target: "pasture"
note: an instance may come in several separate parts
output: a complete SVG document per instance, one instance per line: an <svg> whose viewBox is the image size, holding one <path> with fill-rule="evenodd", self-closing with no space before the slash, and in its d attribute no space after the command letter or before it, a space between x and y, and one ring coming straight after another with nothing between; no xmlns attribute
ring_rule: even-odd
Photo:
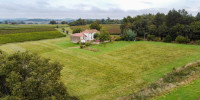
<svg viewBox="0 0 200 100"><path fill-rule="evenodd" d="M107 31L112 35L119 35L121 32L120 28L120 24L101 24L102 28L103 29ZM83 30L88 29L89 29L89 25L83 25L79 26L70 26L71 29L80 28Z"/></svg>
<svg viewBox="0 0 200 100"><path fill-rule="evenodd" d="M148 42L144 41L134 42L120 41L106 44L105 46L101 45L95 45L88 47L98 49L98 52L95 52L84 49L80 49L77 44L72 44L69 40L69 36L61 38L45 40L25 42L21 43L13 43L1 45L0 49L9 54L18 51L27 51L38 53L43 57L50 58L55 61L58 61L65 66L62 71L62 76L61 80L64 82L67 87L70 94L71 95L79 97L82 100L100 100L105 99L109 100L114 99L134 93L153 82L157 81L161 77L167 72L171 72L173 68L176 68L197 60L200 59L200 46L190 45L175 44L156 42ZM78 48L71 48L76 47Z"/></svg>

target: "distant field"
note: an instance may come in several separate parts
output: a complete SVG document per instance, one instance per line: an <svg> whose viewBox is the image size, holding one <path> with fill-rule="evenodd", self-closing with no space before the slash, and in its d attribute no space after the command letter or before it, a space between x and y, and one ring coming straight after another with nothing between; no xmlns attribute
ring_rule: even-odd
<svg viewBox="0 0 200 100"><path fill-rule="evenodd" d="M45 27L41 28L20 28L16 29L18 28L14 29L0 29L0 35L5 34L10 34L13 33L11 34L16 33L20 33L33 32L38 32L51 31L57 31L55 30L57 29L48 27Z"/></svg>
<svg viewBox="0 0 200 100"><path fill-rule="evenodd" d="M121 41L105 44L107 45L94 45L89 47L94 48L99 50L98 52L94 52L83 49L79 49L78 45L71 43L68 35L67 37L55 39L17 43L6 44L0 46L0 49L7 53L12 53L18 51L24 51L28 50L32 52L40 53L39 54L44 57L50 58L59 62L65 65L61 73L62 77L61 79L67 87L70 94L78 97L82 100L112 100L122 96L126 96L140 90L151 83L156 81L166 73L171 72L173 68L181 67L186 64L200 59L200 46L175 44L155 42L148 42L144 41L134 42ZM192 88L191 91L185 91L185 93L190 92L194 92Z"/></svg>
<svg viewBox="0 0 200 100"><path fill-rule="evenodd" d="M57 31L45 31L41 32L36 32L22 33L18 33L6 34L0 35L0 44L10 43L15 42L32 41L36 40L47 39L57 38L65 36L66 35L64 35Z"/></svg>
<svg viewBox="0 0 200 100"><path fill-rule="evenodd" d="M61 37L66 36L64 35L60 32L55 29L58 26L56 25L8 25L0 24L0 44L10 43L15 42L32 41L34 40L49 39ZM59 25L59 27L64 27L64 25ZM66 24L65 26L67 26Z"/></svg>
<svg viewBox="0 0 200 100"><path fill-rule="evenodd" d="M58 26L57 25L44 24L37 24L29 25L25 24L19 25L14 25L4 24L0 24L0 29L13 29L26 28L37 28L48 27L55 28ZM60 24L58 25L60 27L64 27L69 25L60 25Z"/></svg>
<svg viewBox="0 0 200 100"><path fill-rule="evenodd" d="M102 28L108 31L110 34L115 35L119 35L121 33L120 26L119 24L102 24ZM83 29L81 30L89 29L89 25L84 25L80 26L70 26L72 29L79 28Z"/></svg>

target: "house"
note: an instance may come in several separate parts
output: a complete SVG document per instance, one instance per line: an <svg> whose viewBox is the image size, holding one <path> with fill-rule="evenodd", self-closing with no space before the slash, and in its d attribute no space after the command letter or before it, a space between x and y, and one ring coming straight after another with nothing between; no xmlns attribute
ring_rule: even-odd
<svg viewBox="0 0 200 100"><path fill-rule="evenodd" d="M71 42L74 43L82 42L83 43L94 40L94 35L95 33L99 33L99 31L95 29L90 29L92 30L87 30L83 31L80 33L71 34Z"/></svg>

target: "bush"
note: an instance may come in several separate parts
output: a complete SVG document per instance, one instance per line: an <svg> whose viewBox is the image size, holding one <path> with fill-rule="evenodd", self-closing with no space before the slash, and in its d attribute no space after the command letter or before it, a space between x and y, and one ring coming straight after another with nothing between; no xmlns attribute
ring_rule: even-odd
<svg viewBox="0 0 200 100"><path fill-rule="evenodd" d="M41 58L41 57L35 54L31 54L27 52L21 53L19 52L8 56L3 54L4 55L0 55L1 60L0 61L0 99L4 99L27 100L27 99L32 100L45 100L43 99L50 100L56 99L59 100L64 100L72 98L68 95L68 94L64 85L60 80L60 75L61 77L60 71L62 70L63 66L57 62L52 62L48 59Z"/></svg>
<svg viewBox="0 0 200 100"><path fill-rule="evenodd" d="M196 44L200 45L200 40L196 40L195 43Z"/></svg>
<svg viewBox="0 0 200 100"><path fill-rule="evenodd" d="M155 39L155 35L147 35L147 40L150 41L154 41Z"/></svg>
<svg viewBox="0 0 200 100"><path fill-rule="evenodd" d="M131 30L130 28L128 31L127 29L125 40L130 41L135 41L136 37L137 37L137 33L136 32Z"/></svg>
<svg viewBox="0 0 200 100"><path fill-rule="evenodd" d="M93 44L91 42L87 42L86 41L85 46L89 46Z"/></svg>
<svg viewBox="0 0 200 100"><path fill-rule="evenodd" d="M164 42L166 42L170 43L172 40L172 39L170 35L168 35L164 38Z"/></svg>
<svg viewBox="0 0 200 100"><path fill-rule="evenodd" d="M79 33L83 30L81 28L77 28L73 30L73 34L75 33Z"/></svg>
<svg viewBox="0 0 200 100"><path fill-rule="evenodd" d="M86 47L86 45L80 45L81 50L82 49Z"/></svg>
<svg viewBox="0 0 200 100"><path fill-rule="evenodd" d="M136 41L142 41L143 39L144 38L136 37Z"/></svg>
<svg viewBox="0 0 200 100"><path fill-rule="evenodd" d="M175 41L178 43L186 43L186 44L190 42L190 41L186 36L186 38L180 35L176 37Z"/></svg>
<svg viewBox="0 0 200 100"><path fill-rule="evenodd" d="M98 39L100 34L99 33L95 33L94 35L94 39Z"/></svg>

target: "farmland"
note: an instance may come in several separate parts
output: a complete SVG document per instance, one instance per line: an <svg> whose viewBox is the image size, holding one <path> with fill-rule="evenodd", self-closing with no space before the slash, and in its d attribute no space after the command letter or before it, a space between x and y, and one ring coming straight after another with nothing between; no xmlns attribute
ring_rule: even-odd
<svg viewBox="0 0 200 100"><path fill-rule="evenodd" d="M0 44L10 43L15 42L32 41L34 40L49 39L61 37L64 37L65 35L60 33L60 32L55 29L58 26L54 25L0 25ZM62 27L64 27L64 25L59 26Z"/></svg>
<svg viewBox="0 0 200 100"><path fill-rule="evenodd" d="M65 66L62 71L62 77L61 79L65 84L70 94L71 95L79 97L81 99L88 100L115 99L119 97L128 95L133 93L137 91L151 83L156 81L166 73L171 72L173 68L176 68L197 60L200 59L200 47L193 45L185 45L175 44L156 42L147 42L143 41L137 42L130 42L122 41L110 43L106 44L106 46L96 45L91 46L90 48L98 49L98 52L93 52L85 49L73 48L71 47L78 47L78 45L70 43L69 37L63 37L63 38L44 40L27 42L19 43L13 43L7 44L0 46L0 49L9 54L13 53L17 51L27 51L39 53L42 57L50 58L61 63Z"/></svg>
<svg viewBox="0 0 200 100"><path fill-rule="evenodd" d="M120 29L120 25L118 24L103 24L101 25L103 29L107 31L112 35L119 35L121 31ZM83 25L81 26L72 26L69 28L73 29L77 28L81 28L82 30L89 29L89 25Z"/></svg>

